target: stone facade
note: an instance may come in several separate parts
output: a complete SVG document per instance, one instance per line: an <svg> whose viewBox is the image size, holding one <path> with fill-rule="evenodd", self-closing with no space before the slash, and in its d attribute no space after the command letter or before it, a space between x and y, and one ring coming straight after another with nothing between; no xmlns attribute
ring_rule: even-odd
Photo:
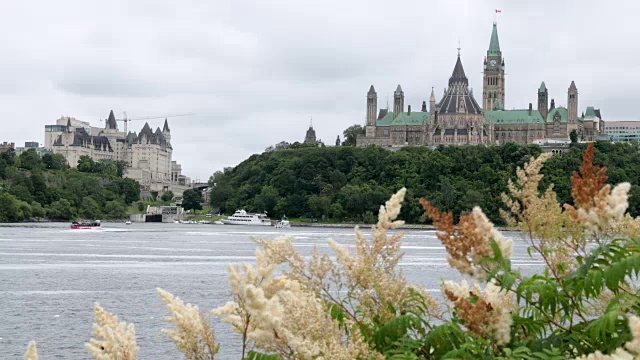
<svg viewBox="0 0 640 360"><path fill-rule="evenodd" d="M92 127L87 123L69 117L59 119L57 125L46 125L45 130L45 149L48 145L53 152L64 155L71 167L76 167L81 156L89 156L95 161L104 160L123 161L128 165L125 176L137 180L145 190L163 192L171 189L172 185L182 188L191 184L178 184L177 178L181 177L181 168L172 168L172 156L171 135L166 118L162 131L158 127L154 132L146 122L139 134L133 132L125 133L119 131L113 111L111 111L103 129ZM59 125L60 120L66 120L66 125Z"/></svg>
<svg viewBox="0 0 640 360"><path fill-rule="evenodd" d="M531 102L526 109L505 110L505 62L500 48L496 22L492 29L489 48L484 59L482 108L477 104L464 71L459 53L452 75L440 101L436 103L435 93L432 87L428 110L425 100L419 112L412 112L410 105L405 113L404 92L399 84L394 93L394 101L393 112L388 108L378 110L377 101L377 94L372 84L367 94L367 105L365 134L357 139L357 146L377 145L390 147L414 145L436 146L441 145L457 145L500 144L508 142L525 143L535 143L547 139L568 140L570 132L575 130L582 141L593 141L604 131L600 110L589 106L583 115L578 117L578 89L572 80L567 92L567 107L556 107L554 98L549 105L549 94L544 81L538 90L538 109L533 109Z"/></svg>
<svg viewBox="0 0 640 360"><path fill-rule="evenodd" d="M4 143L0 143L0 153L15 149L15 143L14 143L2 142Z"/></svg>

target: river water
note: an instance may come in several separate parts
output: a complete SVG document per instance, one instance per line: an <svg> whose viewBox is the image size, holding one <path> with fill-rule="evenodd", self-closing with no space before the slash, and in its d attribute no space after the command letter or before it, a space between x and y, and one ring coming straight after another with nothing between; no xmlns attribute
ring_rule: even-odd
<svg viewBox="0 0 640 360"><path fill-rule="evenodd" d="M252 237L274 239L287 234L293 236L296 248L304 254L310 254L313 245L327 252L327 240L332 239L342 244L353 244L353 229L298 228L283 229L236 226L172 224L105 224L101 230L70 230L68 224L45 224L0 225L0 359L21 359L29 340L36 340L41 359L90 359L84 345L91 336L94 302L99 302L106 310L115 314L122 320L135 324L140 359L182 359L173 345L160 330L170 326L161 319L168 314L154 291L159 286L206 311L224 304L229 300L226 264L254 263L255 247ZM438 294L440 279L459 279L458 274L447 266L445 250L436 238L433 231L412 231L404 231L402 250L407 253L400 264L403 273L412 281L421 284L428 290ZM239 359L239 339L228 325L215 321L214 326L217 338L222 344L218 359ZM513 265L531 271L541 266L541 261L530 259L526 251L526 244L514 234L510 234L514 241Z"/></svg>

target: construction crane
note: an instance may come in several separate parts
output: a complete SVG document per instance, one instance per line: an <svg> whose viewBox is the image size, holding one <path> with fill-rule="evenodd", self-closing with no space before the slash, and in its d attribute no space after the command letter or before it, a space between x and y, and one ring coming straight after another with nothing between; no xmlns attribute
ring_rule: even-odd
<svg viewBox="0 0 640 360"><path fill-rule="evenodd" d="M128 134L128 123L132 121L144 120L159 119L171 117L175 117L188 116L195 115L195 113L172 114L165 115L161 116L152 116L142 117L130 118L128 117L126 112L123 112L123 118L121 119L116 119L114 120L119 121L124 123L124 132ZM105 121L101 119L100 121Z"/></svg>

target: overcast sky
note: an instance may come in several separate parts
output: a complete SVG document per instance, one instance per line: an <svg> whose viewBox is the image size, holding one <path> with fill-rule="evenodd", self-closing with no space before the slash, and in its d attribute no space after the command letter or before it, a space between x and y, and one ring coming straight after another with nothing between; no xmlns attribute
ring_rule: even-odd
<svg viewBox="0 0 640 360"><path fill-rule="evenodd" d="M0 5L0 115L2 122L0 142L44 141L44 124L52 124L63 114L100 126L112 108L119 118L125 110L130 118L192 112L196 116L169 118L175 160L183 164L183 173L204 181L215 171L233 165L279 141L303 141L311 116L319 139L330 145L352 123L364 124L367 90L372 83L378 92L378 106L383 107L399 83L405 92L405 103L418 110L434 86L439 101L455 63L459 40L465 72L481 104L483 58L487 50L496 8L503 9L497 19L501 50L506 60L506 108L526 108L531 101L536 106L536 91L543 79L557 105L566 105L566 90L573 79L579 89L579 113L590 105L601 108L604 120L638 120L638 86L640 82L639 1L556 0L528 1L485 0L409 1L368 0L190 1L139 0L119 1L60 0L56 1L2 1ZM163 119L149 120L151 127L162 126ZM144 121L129 123L138 132Z"/></svg>

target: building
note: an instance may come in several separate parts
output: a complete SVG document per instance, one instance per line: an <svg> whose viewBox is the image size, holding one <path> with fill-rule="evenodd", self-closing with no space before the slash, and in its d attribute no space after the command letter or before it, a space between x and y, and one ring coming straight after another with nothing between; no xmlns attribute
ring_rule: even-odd
<svg viewBox="0 0 640 360"><path fill-rule="evenodd" d="M413 145L435 146L442 145L459 145L500 144L508 142L531 143L547 139L566 140L574 129L583 141L594 141L604 130L600 110L590 106L578 117L578 89L572 80L567 91L567 107L556 106L553 98L549 104L549 93L543 81L537 92L537 110L531 102L527 108L506 110L505 103L505 61L500 47L496 22L494 22L490 39L489 47L483 61L483 77L482 108L476 100L463 67L459 48L455 66L439 102L436 102L436 93L432 87L427 109L427 102L423 101L420 111L412 111L410 104L405 109L404 92L399 84L394 92L393 109L378 109L377 94L372 84L367 94L365 135L357 138L357 146L376 145L390 147Z"/></svg>
<svg viewBox="0 0 640 360"><path fill-rule="evenodd" d="M122 161L127 164L125 176L137 180L145 190L161 192L171 190L174 194L181 195L183 191L189 187L190 183L183 180L181 185L177 179L181 176L181 166L177 174L174 172L172 158L171 132L166 118L162 129L153 130L146 122L139 133L133 132L123 133L119 128L112 110L105 122L105 128L93 127L88 123L69 117L62 117L56 121L56 125L45 125L45 148L50 148L53 152L64 155L71 167L76 167L81 156L88 156L95 161L105 160ZM60 125L65 120L66 124Z"/></svg>
<svg viewBox="0 0 640 360"><path fill-rule="evenodd" d="M316 144L317 142L316 137L316 133L312 125L312 120L309 127L309 128L306 133L305 138L303 143L306 144Z"/></svg>
<svg viewBox="0 0 640 360"><path fill-rule="evenodd" d="M604 123L604 135L610 140L616 142L623 142L640 141L640 121L608 121Z"/></svg>
<svg viewBox="0 0 640 360"><path fill-rule="evenodd" d="M14 143L2 142L4 143L0 143L0 153L15 149L15 143Z"/></svg>
<svg viewBox="0 0 640 360"><path fill-rule="evenodd" d="M32 142L25 142L25 143L24 147L15 147L15 154L18 156L24 152L33 149L41 157L46 154L50 154L53 152L52 151L43 147L39 147L39 143L34 141L30 141Z"/></svg>

